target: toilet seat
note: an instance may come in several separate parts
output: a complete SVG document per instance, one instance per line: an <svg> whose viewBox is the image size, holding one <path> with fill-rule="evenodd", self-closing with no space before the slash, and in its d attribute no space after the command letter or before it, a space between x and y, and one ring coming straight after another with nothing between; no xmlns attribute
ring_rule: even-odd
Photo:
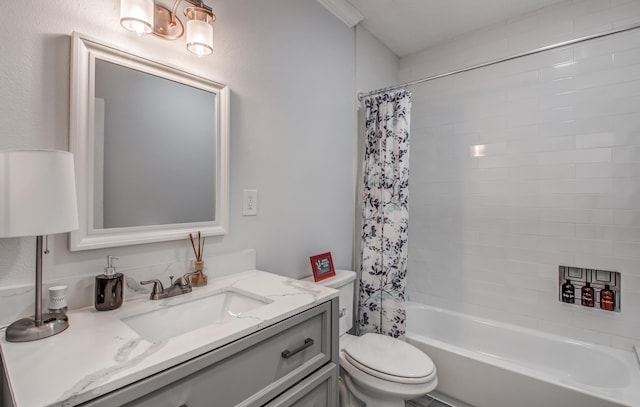
<svg viewBox="0 0 640 407"><path fill-rule="evenodd" d="M434 373L429 381L422 383L401 383L383 379L369 374L361 370L352 364L346 359L344 350L340 354L340 364L341 368L350 379L347 381L349 389L353 391L352 385L367 397L358 396L360 400L372 406L404 406L404 400L420 397L432 391L437 387L438 381L436 374Z"/></svg>
<svg viewBox="0 0 640 407"><path fill-rule="evenodd" d="M435 366L429 357L417 348L403 341L384 335L368 333L350 342L343 350L345 361L365 373L380 379L392 382L406 384L423 384L432 381L436 374Z"/></svg>

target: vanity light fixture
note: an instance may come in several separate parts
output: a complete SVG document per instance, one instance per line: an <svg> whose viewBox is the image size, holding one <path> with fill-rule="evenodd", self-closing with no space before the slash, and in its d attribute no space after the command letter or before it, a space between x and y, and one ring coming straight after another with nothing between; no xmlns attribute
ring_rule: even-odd
<svg viewBox="0 0 640 407"><path fill-rule="evenodd" d="M42 313L42 271L43 235L63 233L78 229L78 220L73 156L70 152L51 150L0 150L0 193L3 203L0 207L0 238L13 237L36 236L35 283L35 318L24 318L14 322L5 331L7 342L23 342L41 339L60 333L68 327L68 317L63 313Z"/></svg>
<svg viewBox="0 0 640 407"><path fill-rule="evenodd" d="M172 10L157 4L152 0L121 0L121 25L126 29L141 35L152 33L159 38L170 40L181 38L185 33L185 28L182 22L176 15L177 7L183 0L175 0ZM187 19L186 28L186 46L189 51L200 57L212 54L213 50L213 23L216 19L211 7L207 6L202 0L184 0L192 5L185 8L184 13Z"/></svg>

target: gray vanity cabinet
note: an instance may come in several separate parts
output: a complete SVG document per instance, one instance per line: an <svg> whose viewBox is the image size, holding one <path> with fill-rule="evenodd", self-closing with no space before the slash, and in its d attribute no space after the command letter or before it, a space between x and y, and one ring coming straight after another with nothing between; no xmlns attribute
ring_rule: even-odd
<svg viewBox="0 0 640 407"><path fill-rule="evenodd" d="M337 298L291 317L224 346L108 394L85 404L89 406L194 407L267 406L274 407L300 406L305 407L337 407L338 337Z"/></svg>
<svg viewBox="0 0 640 407"><path fill-rule="evenodd" d="M336 365L331 363L310 376L301 383L270 402L265 407L314 407L337 406L337 403L333 397L337 392L337 380L338 370Z"/></svg>

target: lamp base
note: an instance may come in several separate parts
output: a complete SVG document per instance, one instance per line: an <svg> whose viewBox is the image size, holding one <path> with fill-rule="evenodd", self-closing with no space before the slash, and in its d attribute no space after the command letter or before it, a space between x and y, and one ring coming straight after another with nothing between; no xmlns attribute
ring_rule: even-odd
<svg viewBox="0 0 640 407"><path fill-rule="evenodd" d="M63 331L69 327L68 318L66 315L57 313L42 313L42 325L36 325L35 320L30 318L24 318L16 321L7 327L6 332L6 340L9 342L21 342L34 341L55 335Z"/></svg>

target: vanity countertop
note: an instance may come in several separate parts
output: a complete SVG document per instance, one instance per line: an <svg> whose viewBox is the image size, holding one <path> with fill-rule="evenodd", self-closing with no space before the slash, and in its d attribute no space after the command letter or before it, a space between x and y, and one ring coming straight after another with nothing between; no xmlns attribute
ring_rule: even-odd
<svg viewBox="0 0 640 407"><path fill-rule="evenodd" d="M4 332L0 332L0 347L14 402L18 406L72 406L100 396L217 348L336 297L339 293L333 289L256 270L251 270L214 279L210 277L208 286L193 289L192 293L157 301L141 298L128 301L118 310L100 312L91 307L68 312L70 327L58 335L32 342L10 343L6 341ZM151 343L142 338L120 319L129 315L142 313L210 295L229 287L266 298L272 302L249 311L171 338ZM163 325L173 321L161 321Z"/></svg>

